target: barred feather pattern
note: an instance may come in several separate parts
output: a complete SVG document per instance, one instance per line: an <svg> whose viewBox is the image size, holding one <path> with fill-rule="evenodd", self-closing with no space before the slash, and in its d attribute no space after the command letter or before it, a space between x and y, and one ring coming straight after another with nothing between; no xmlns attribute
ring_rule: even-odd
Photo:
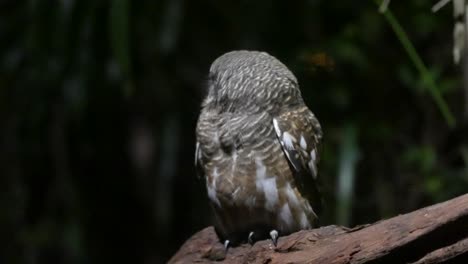
<svg viewBox="0 0 468 264"><path fill-rule="evenodd" d="M273 57L265 53L242 51L238 51L224 55L214 62L210 74L212 78L208 94L203 103L196 130L197 142L195 162L199 172L205 179L208 197L213 208L216 220L215 227L221 239L227 239L234 243L245 241L249 232L264 234L275 228L282 236L299 230L312 228L316 222L321 202L317 185L317 175L318 149L322 136L320 125L315 117L302 100L296 79L286 67ZM239 97L244 101L239 106Z"/></svg>

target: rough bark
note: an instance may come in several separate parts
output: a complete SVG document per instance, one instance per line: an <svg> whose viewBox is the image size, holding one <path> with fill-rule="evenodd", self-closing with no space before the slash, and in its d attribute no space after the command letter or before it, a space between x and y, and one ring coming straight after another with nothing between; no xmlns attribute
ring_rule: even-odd
<svg viewBox="0 0 468 264"><path fill-rule="evenodd" d="M327 226L316 229L300 231L279 239L276 249L269 240L259 241L252 246L245 244L234 248L230 248L226 254L212 227L205 228L191 237L172 258L168 263L209 263L215 261L222 261L226 263L419 263L468 263L468 194L447 201L420 209L416 211L371 224L350 229L338 226Z"/></svg>

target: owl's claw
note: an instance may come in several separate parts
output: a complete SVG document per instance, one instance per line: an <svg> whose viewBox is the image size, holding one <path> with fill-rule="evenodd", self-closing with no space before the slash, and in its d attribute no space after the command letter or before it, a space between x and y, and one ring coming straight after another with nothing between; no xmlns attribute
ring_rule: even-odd
<svg viewBox="0 0 468 264"><path fill-rule="evenodd" d="M229 240L225 240L224 243L224 248L226 254L227 252L229 247L230 241Z"/></svg>
<svg viewBox="0 0 468 264"><path fill-rule="evenodd" d="M274 230L270 231L270 236L275 247L277 246L278 235L278 231L277 230Z"/></svg>
<svg viewBox="0 0 468 264"><path fill-rule="evenodd" d="M251 245L255 244L254 243L253 239L254 233L255 232L251 231L248 236L248 243Z"/></svg>

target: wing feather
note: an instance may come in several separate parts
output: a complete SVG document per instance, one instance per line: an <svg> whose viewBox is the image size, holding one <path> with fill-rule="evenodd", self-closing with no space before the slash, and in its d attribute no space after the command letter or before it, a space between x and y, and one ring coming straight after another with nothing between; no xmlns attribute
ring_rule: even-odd
<svg viewBox="0 0 468 264"><path fill-rule="evenodd" d="M318 189L317 164L319 160L319 148L322 138L322 132L320 124L313 114L305 105L298 108L284 112L273 118L273 123L276 133L278 139L281 144L283 151L289 162L293 171L295 181L300 191L309 201L316 211L320 211L321 207L321 200Z"/></svg>

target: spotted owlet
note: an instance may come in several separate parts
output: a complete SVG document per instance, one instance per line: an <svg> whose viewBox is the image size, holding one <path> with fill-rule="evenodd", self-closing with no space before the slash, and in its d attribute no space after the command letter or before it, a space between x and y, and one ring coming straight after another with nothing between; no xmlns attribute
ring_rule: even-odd
<svg viewBox="0 0 468 264"><path fill-rule="evenodd" d="M318 147L321 141L322 133L319 122L303 101L296 78L287 67L274 57L264 52L250 51L232 51L221 56L212 63L209 74L208 94L203 102L196 130L197 143L195 157L195 161L199 174L203 175L206 181L207 194L214 210L216 232L225 245L234 245L245 241L252 242L270 236L276 246L277 237L303 229L311 229L316 223L321 205L317 184L317 163L319 158Z"/></svg>

